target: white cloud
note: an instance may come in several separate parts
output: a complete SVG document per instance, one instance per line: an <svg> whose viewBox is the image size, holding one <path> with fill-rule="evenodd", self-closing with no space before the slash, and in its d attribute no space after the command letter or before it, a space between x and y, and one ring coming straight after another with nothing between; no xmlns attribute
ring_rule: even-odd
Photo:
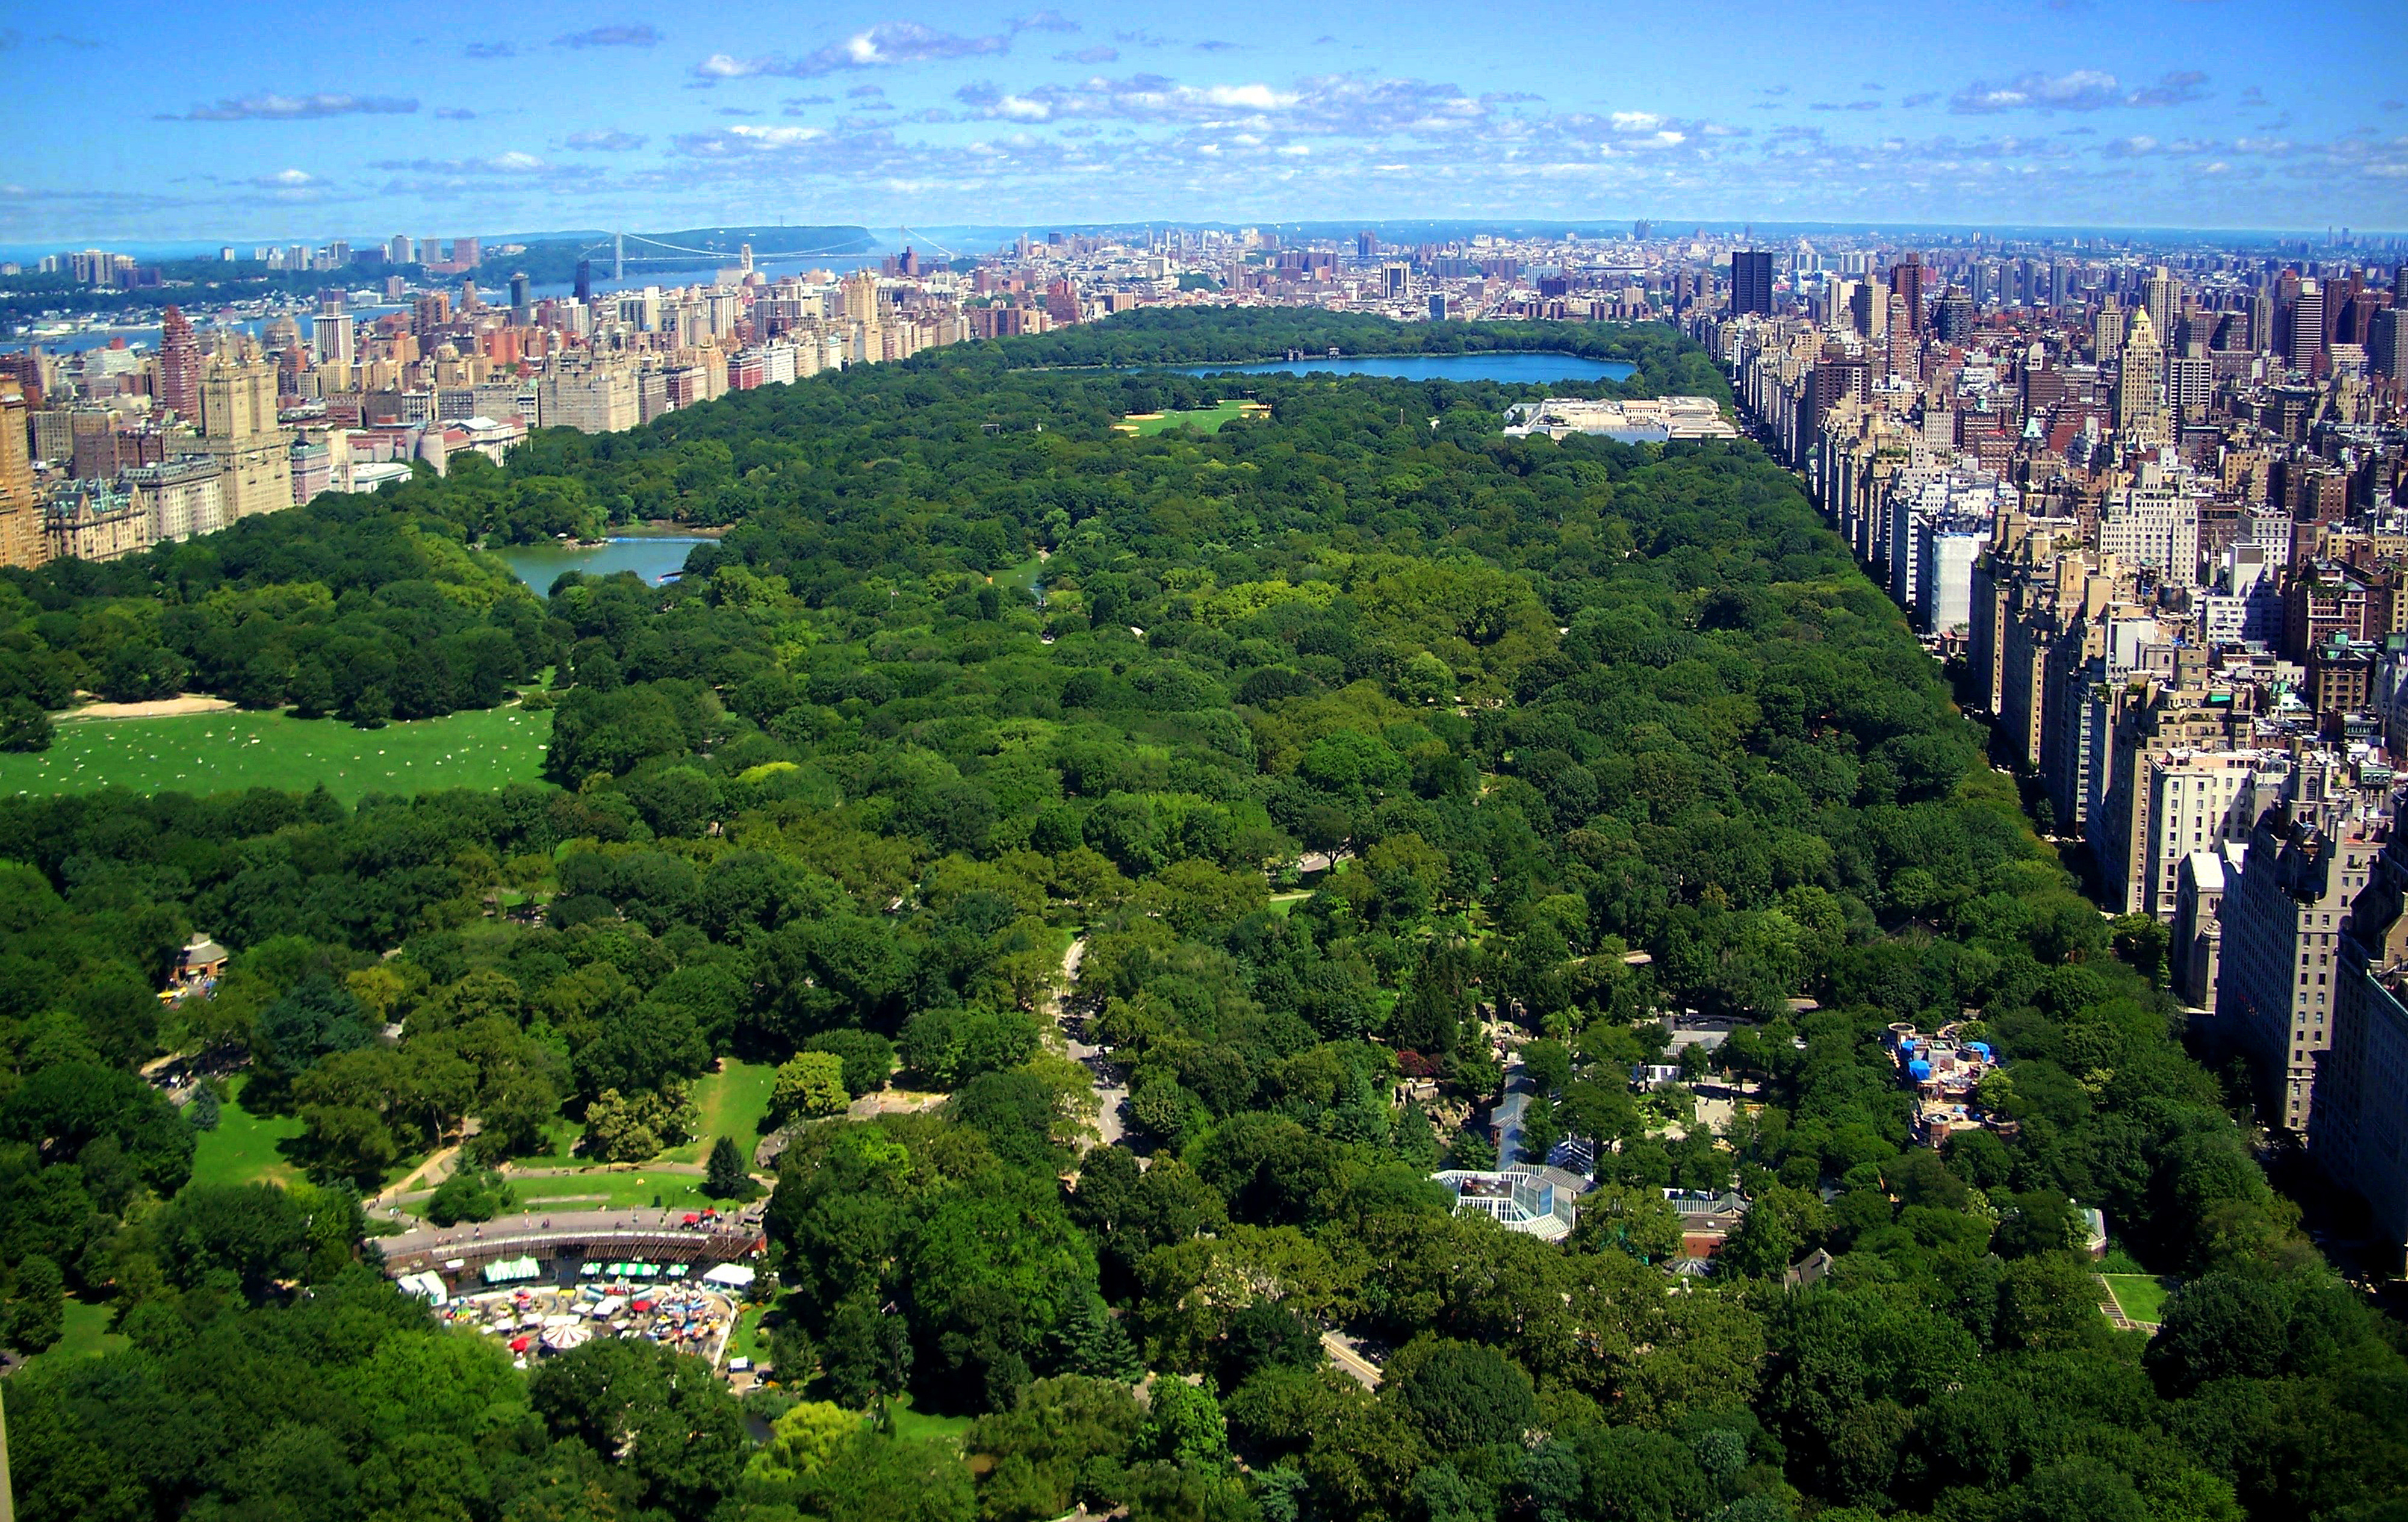
<svg viewBox="0 0 2408 1522"><path fill-rule="evenodd" d="M194 106L187 113L164 115L156 119L215 122L313 120L352 114L414 114L420 108L415 98L326 93L300 95L262 93L243 97L222 99L209 106Z"/></svg>
<svg viewBox="0 0 2408 1522"><path fill-rule="evenodd" d="M661 33L649 24L606 25L561 36L553 39L553 46L575 50L618 47L652 48L664 40Z"/></svg>
<svg viewBox="0 0 2408 1522"><path fill-rule="evenodd" d="M796 59L779 53L742 59L724 52L711 54L694 68L697 78L715 80L758 77L815 78L844 71L882 67L1008 52L1009 37L999 35L970 36L940 32L916 22L899 22L879 24Z"/></svg>
<svg viewBox="0 0 2408 1522"><path fill-rule="evenodd" d="M707 132L681 135L673 140L679 151L694 156L713 157L734 154L775 152L824 143L831 136L826 130L814 127L738 125Z"/></svg>
<svg viewBox="0 0 2408 1522"><path fill-rule="evenodd" d="M2114 74L2101 70L2077 69L2057 77L2031 71L1998 84L1976 80L1952 97L1949 109L1959 114L1987 114L2026 109L2041 111L2088 111L2120 107L2145 108L2187 104L2204 98L2207 77L2199 71L2171 71L2152 84L2126 86Z"/></svg>

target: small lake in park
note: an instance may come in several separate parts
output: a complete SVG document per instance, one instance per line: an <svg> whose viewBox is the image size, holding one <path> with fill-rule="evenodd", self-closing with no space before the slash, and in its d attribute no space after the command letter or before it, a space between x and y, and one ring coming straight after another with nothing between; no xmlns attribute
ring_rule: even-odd
<svg viewBox="0 0 2408 1522"><path fill-rule="evenodd" d="M559 542L494 547L487 552L503 560L523 582L543 596L562 574L573 570L597 577L632 570L649 584L657 584L682 568L694 546L712 541L701 536L622 536L597 543L577 544Z"/></svg>
<svg viewBox="0 0 2408 1522"><path fill-rule="evenodd" d="M1555 352L1499 352L1458 354L1317 357L1241 364L1181 366L1173 367L1184 374L1316 374L1462 381L1486 380L1520 384L1597 380L1622 380L1636 373L1636 366L1628 363Z"/></svg>

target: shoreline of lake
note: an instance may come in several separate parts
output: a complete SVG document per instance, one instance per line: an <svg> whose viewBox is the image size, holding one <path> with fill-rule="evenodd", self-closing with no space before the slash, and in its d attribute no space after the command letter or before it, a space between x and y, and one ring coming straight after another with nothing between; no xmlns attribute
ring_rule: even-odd
<svg viewBox="0 0 2408 1522"><path fill-rule="evenodd" d="M1363 376L1409 380L1489 380L1502 383L1542 384L1565 381L1625 380L1639 373L1636 364L1555 351L1499 350L1455 353L1311 355L1300 358L1142 366L1189 375L1263 374Z"/></svg>
<svg viewBox="0 0 2408 1522"><path fill-rule="evenodd" d="M544 596L560 576L573 569L596 578L630 570L649 584L659 585L682 569L694 545L715 542L720 535L683 528L681 532L619 532L601 541L558 542L480 547L480 552L499 558L525 585Z"/></svg>

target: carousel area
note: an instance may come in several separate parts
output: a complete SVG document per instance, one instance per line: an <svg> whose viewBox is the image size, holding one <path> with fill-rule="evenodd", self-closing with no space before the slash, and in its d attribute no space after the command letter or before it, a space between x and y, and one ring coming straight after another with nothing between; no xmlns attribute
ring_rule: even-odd
<svg viewBox="0 0 2408 1522"><path fill-rule="evenodd" d="M753 1277L751 1270L726 1264L697 1276L685 1264L585 1263L574 1285L510 1282L517 1264L504 1262L488 1266L485 1288L452 1297L437 1273L411 1274L399 1281L404 1289L426 1299L446 1324L502 1340L521 1369L598 1338L643 1339L677 1348L721 1366L739 1308L739 1298ZM530 1260L524 1279L537 1277Z"/></svg>

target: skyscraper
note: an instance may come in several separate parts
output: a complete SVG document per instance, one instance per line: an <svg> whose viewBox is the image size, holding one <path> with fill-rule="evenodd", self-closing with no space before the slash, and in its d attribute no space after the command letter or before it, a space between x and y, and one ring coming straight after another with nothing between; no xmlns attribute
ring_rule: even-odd
<svg viewBox="0 0 2408 1522"><path fill-rule="evenodd" d="M592 263L590 259L580 259L576 267L574 293L575 298L580 304L590 305L593 298Z"/></svg>
<svg viewBox="0 0 2408 1522"><path fill-rule="evenodd" d="M2395 307L2376 311L2370 327L2368 349L2370 366L2375 373L2398 380L2401 378L2403 364L2408 362L2408 308Z"/></svg>
<svg viewBox="0 0 2408 1522"><path fill-rule="evenodd" d="M236 359L214 361L202 376L202 452L216 458L223 470L224 515L228 521L291 507L290 432L280 427L277 410L277 370L252 351Z"/></svg>
<svg viewBox="0 0 2408 1522"><path fill-rule="evenodd" d="M1734 251L1731 257L1730 277L1731 291L1730 312L1735 316L1750 313L1770 314L1773 309L1773 254L1769 251Z"/></svg>
<svg viewBox="0 0 2408 1522"><path fill-rule="evenodd" d="M1887 291L1876 280L1853 284L1850 293L1849 316L1857 333L1868 339L1885 337L1886 333L1887 308Z"/></svg>
<svg viewBox="0 0 2408 1522"><path fill-rule="evenodd" d="M354 362L354 323L349 314L334 313L314 317L312 326L312 348L317 365L322 367L346 371Z"/></svg>
<svg viewBox="0 0 2408 1522"><path fill-rule="evenodd" d="M1919 252L1910 251L1891 268L1890 289L1904 299L1909 330L1919 337L1924 329L1924 271Z"/></svg>
<svg viewBox="0 0 2408 1522"><path fill-rule="evenodd" d="M2118 374L2114 395L2115 425L2128 446L2144 447L2166 442L2169 433L2162 396L2164 351L2145 306L2133 311L2121 346Z"/></svg>
<svg viewBox="0 0 2408 1522"><path fill-rule="evenodd" d="M184 421L196 421L200 411L200 354L192 326L177 306L169 306L164 310L159 358L160 383L159 401Z"/></svg>
<svg viewBox="0 0 2408 1522"><path fill-rule="evenodd" d="M1885 335L1887 361L1886 374L1905 378L1911 384L1919 383L1921 377L1916 333L1911 323L1905 297L1894 289L1887 295Z"/></svg>
<svg viewBox="0 0 2408 1522"><path fill-rule="evenodd" d="M2297 299L2292 309L2286 355L2294 367L2303 369L2311 367L2316 356L2322 352L2325 339L2324 293L2318 281L2310 278L2300 281Z"/></svg>
<svg viewBox="0 0 2408 1522"><path fill-rule="evenodd" d="M0 567L36 567L48 558L48 538L34 486L24 396L16 380L0 378Z"/></svg>
<svg viewBox="0 0 2408 1522"><path fill-rule="evenodd" d="M1377 237L1369 230L1358 231L1356 237L1358 258L1367 262L1377 256L1379 246Z"/></svg>
<svg viewBox="0 0 2408 1522"><path fill-rule="evenodd" d="M1956 342L1963 342L1971 337L1974 329L1976 314L1974 298L1964 287L1950 286L1942 293L1939 305L1939 333L1942 339Z"/></svg>
<svg viewBox="0 0 2408 1522"><path fill-rule="evenodd" d="M2173 332L2174 320L2178 311L2179 285L2165 266L2157 266L2144 281L2143 301L2160 341L2165 341Z"/></svg>
<svg viewBox="0 0 2408 1522"><path fill-rule="evenodd" d="M2096 363L2104 364L2116 358L2122 351L2128 320L2127 315L2111 295L2093 319L2093 358Z"/></svg>

